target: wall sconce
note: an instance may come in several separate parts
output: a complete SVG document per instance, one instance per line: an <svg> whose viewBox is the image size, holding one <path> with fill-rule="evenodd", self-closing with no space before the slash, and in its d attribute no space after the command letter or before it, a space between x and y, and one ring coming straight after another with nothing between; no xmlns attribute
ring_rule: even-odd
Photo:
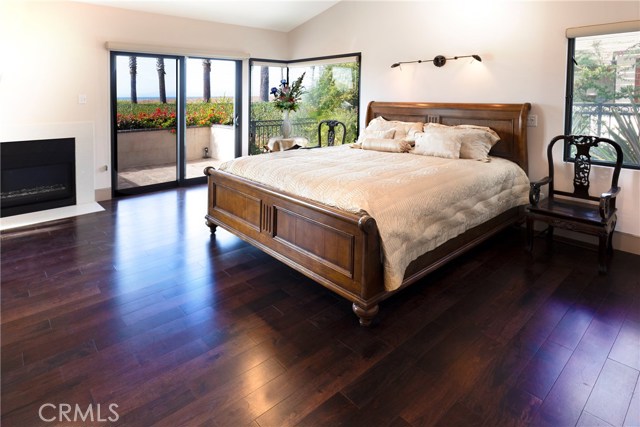
<svg viewBox="0 0 640 427"><path fill-rule="evenodd" d="M442 55L438 55L432 59L411 61L397 62L391 65L391 68L396 68L402 64L415 63L432 62L437 67L441 67L445 65L448 60L455 60L470 57L480 62L482 62L480 55L473 55L458 56L447 58Z"/></svg>

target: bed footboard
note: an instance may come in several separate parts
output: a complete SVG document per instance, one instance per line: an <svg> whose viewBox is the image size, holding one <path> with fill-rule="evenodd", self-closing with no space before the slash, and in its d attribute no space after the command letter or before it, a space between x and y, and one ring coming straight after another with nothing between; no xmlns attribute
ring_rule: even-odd
<svg viewBox="0 0 640 427"><path fill-rule="evenodd" d="M277 192L254 182L209 167L204 170L208 178L208 211L205 218L213 233L218 225L227 230L345 298L353 302L353 309L363 325L368 325L379 310L377 304L384 292L382 264L380 258L379 236L375 220L369 216L346 213L330 207Z"/></svg>

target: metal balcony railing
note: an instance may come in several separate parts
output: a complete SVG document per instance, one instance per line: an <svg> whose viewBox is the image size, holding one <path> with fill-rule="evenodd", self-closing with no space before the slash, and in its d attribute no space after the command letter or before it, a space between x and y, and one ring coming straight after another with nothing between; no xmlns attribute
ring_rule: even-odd
<svg viewBox="0 0 640 427"><path fill-rule="evenodd" d="M281 135L281 130L282 120L262 120L258 121L250 121L250 131L249 136L250 150L250 154L256 154L261 152L262 147L266 146L270 137ZM309 141L311 146L319 144L317 134L318 122L314 119L301 119L292 121L292 135L306 137Z"/></svg>
<svg viewBox="0 0 640 427"><path fill-rule="evenodd" d="M616 129L617 123L613 111L617 111L622 116L631 116L635 114L633 104L629 103L573 103L573 128L574 133L578 133L603 136L604 137L609 137L609 129Z"/></svg>

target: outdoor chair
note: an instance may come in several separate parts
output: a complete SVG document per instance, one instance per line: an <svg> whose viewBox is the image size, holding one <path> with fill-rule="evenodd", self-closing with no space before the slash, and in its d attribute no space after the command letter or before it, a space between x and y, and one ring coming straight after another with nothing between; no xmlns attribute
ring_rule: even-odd
<svg viewBox="0 0 640 427"><path fill-rule="evenodd" d="M333 146L335 142L336 131L336 127L342 126L342 139L340 140L341 144L345 144L346 134L346 128L345 124L339 121L335 120L324 120L319 123L318 128L318 145L322 147L322 131L323 125L328 126L327 141L327 146Z"/></svg>

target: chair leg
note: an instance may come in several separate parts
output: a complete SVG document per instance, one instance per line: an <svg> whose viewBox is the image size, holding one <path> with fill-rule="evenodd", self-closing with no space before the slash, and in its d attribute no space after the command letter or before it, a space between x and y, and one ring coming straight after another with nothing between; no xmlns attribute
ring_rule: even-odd
<svg viewBox="0 0 640 427"><path fill-rule="evenodd" d="M611 233L604 233L599 235L599 252L598 256L599 260L599 274L607 274L607 261L609 249L608 248L608 242L609 244Z"/></svg>
<svg viewBox="0 0 640 427"><path fill-rule="evenodd" d="M554 231L554 227L550 225L549 225L546 231L546 234L548 241L552 241L553 239Z"/></svg>
<svg viewBox="0 0 640 427"><path fill-rule="evenodd" d="M526 246L527 251L532 252L533 248L534 232L534 220L528 216L527 215L526 222L526 237L527 241Z"/></svg>
<svg viewBox="0 0 640 427"><path fill-rule="evenodd" d="M609 256L613 254L613 247L612 243L613 235L616 225L616 221L614 220L611 227L611 231L609 233L608 241L607 246L608 254Z"/></svg>
<svg viewBox="0 0 640 427"><path fill-rule="evenodd" d="M613 248L612 244L613 232L610 232L607 241L607 255L610 256L613 254Z"/></svg>

